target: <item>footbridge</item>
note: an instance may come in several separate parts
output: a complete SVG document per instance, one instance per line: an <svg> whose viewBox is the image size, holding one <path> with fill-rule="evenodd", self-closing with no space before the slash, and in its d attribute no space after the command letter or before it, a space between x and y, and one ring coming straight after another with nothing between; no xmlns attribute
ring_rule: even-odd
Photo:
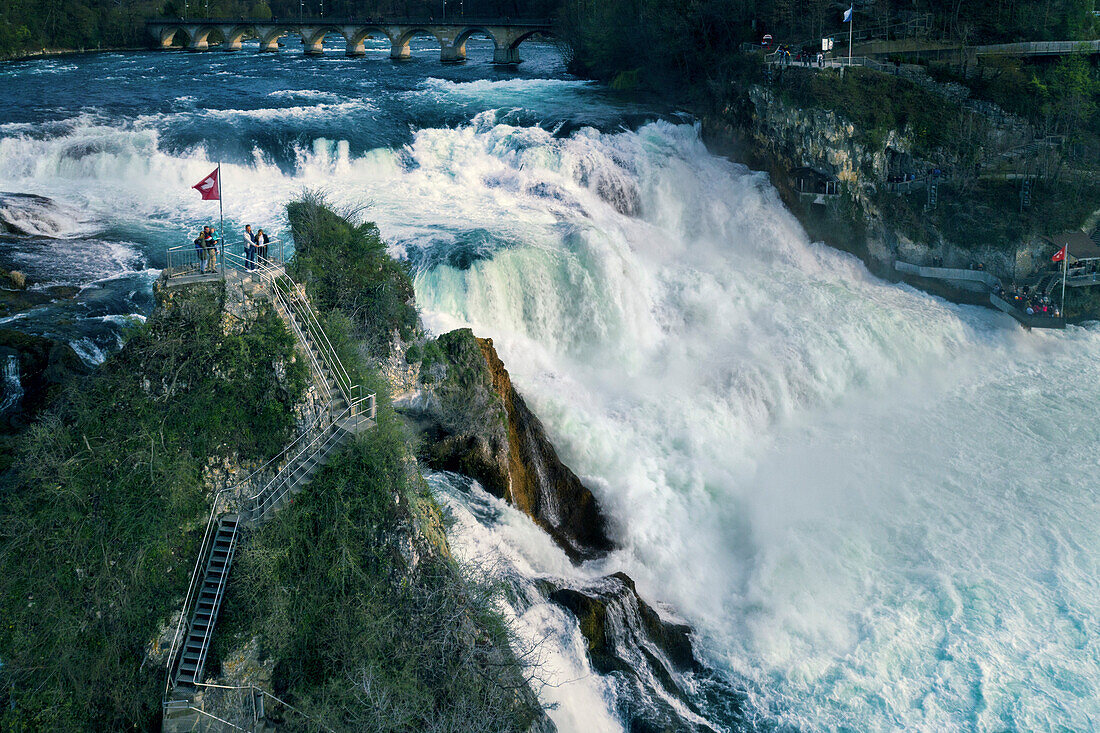
<svg viewBox="0 0 1100 733"><path fill-rule="evenodd" d="M390 59L399 60L410 58L410 41L416 37L431 37L439 43L442 63L457 63L466 60L466 41L475 36L488 38L494 45L493 64L512 65L520 63L519 45L533 36L553 36L554 28L551 20L518 20L506 18L462 19L448 22L420 19L315 19L291 20L234 19L181 19L148 20L145 27L160 48L165 49L181 46L192 51L205 51L215 48L225 51L238 51L245 39L258 39L261 53L279 51L281 37L292 35L300 36L305 55L323 54L326 40L336 36L343 39L346 56L365 56L365 40L384 38L390 43Z"/></svg>

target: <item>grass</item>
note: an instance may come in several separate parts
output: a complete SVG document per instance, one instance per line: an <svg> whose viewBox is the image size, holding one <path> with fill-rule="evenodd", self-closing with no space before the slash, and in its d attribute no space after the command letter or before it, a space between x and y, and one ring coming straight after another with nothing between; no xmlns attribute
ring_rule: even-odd
<svg viewBox="0 0 1100 733"><path fill-rule="evenodd" d="M3 624L0 628L0 728L7 730L94 730L151 729L158 725L164 680L162 663L150 655L150 644L184 596L210 499L202 470L213 461L231 458L261 461L277 453L294 432L293 405L300 400L306 384L306 368L293 360L293 339L270 308L244 333L226 333L222 325L222 294L218 286L196 286L171 296L94 375L70 384L53 405L14 444L14 468L5 475L0 496L0 562L5 576L0 596Z"/></svg>

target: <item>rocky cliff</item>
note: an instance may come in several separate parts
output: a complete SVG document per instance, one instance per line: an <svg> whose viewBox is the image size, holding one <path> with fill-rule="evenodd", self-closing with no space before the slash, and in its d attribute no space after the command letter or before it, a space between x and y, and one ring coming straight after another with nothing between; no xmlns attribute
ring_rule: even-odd
<svg viewBox="0 0 1100 733"><path fill-rule="evenodd" d="M477 339L468 328L446 333L424 347L417 390L400 401L400 409L419 422L424 436L422 452L427 463L436 469L454 471L477 479L487 490L511 503L540 525L575 561L604 553L612 548L604 518L591 491L561 462L543 427L511 383L510 378L490 339Z"/></svg>
<svg viewBox="0 0 1100 733"><path fill-rule="evenodd" d="M950 267L966 267L978 262L1005 281L1046 268L1051 246L1039 236L1076 228L1083 223L1069 214L1064 221L1044 220L1041 211L1020 212L1020 182L996 179L993 167L1007 160L1034 134L1024 121L985 103L957 98L946 92L914 87L904 104L895 99L864 100L862 104L888 107L893 117L867 112L860 102L843 101L876 122L861 124L814 97L822 89L807 90L806 71L794 69L804 76L748 86L738 104L722 108L705 118L704 129L709 142L721 150L733 150L752 165L768 171L785 204L799 217L810 236L860 256L875 273L897 280L893 265L896 260L928 265L935 257ZM809 167L838 179L840 196L823 199L800 193L792 171ZM936 117L915 117L912 107L922 105L943 107L944 130L932 130ZM929 207L927 171L941 169L946 177L936 179L939 200ZM967 292L926 282L920 285L966 301ZM889 186L890 178L909 172L919 176L910 186Z"/></svg>

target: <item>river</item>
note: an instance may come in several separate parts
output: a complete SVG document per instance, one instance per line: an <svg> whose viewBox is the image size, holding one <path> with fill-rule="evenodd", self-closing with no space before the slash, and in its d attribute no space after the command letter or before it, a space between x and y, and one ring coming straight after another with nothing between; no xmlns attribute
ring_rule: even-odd
<svg viewBox="0 0 1100 733"><path fill-rule="evenodd" d="M324 189L336 204L365 205L395 252L411 261L424 322L437 333L464 324L493 339L518 388L542 419L564 460L588 483L607 514L617 551L578 569L524 516L453 476L430 477L453 518L452 542L459 554L490 567L520 588L507 610L524 640L540 643L540 695L562 731L622 730L645 721L659 690L592 671L575 620L539 594L539 578L584 583L620 570L634 578L640 595L670 617L689 623L712 682L688 674L667 703L683 726L817 730L1082 730L1100 727L1100 425L1100 328L1024 332L1004 314L945 301L871 276L857 259L809 240L762 173L708 153L687 116L568 77L554 48L529 42L517 72L492 69L490 47L471 41L468 64L444 67L426 43L401 65L369 41L367 58L305 58L292 46L275 55L159 53L100 54L7 64L0 69L0 191L47 195L56 210L9 211L32 235L0 238L0 267L25 270L39 285L74 284L79 294L0 324L69 340L92 363L119 345L119 328L152 308L151 287L169 245L187 243L218 211L189 188L221 161L227 224L262 226L283 236L283 204L304 188Z"/></svg>

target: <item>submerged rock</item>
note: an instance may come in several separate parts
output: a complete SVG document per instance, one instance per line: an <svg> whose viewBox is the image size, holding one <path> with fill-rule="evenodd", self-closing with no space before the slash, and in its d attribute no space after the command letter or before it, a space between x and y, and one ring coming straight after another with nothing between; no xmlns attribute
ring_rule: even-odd
<svg viewBox="0 0 1100 733"><path fill-rule="evenodd" d="M468 328L449 332L424 346L420 371L420 391L398 404L405 413L420 419L425 441L422 451L428 464L437 469L453 471L475 478L491 493L510 502L540 525L575 561L603 554L612 548L604 518L592 493L567 466L561 462L541 423L515 389L490 339L477 339Z"/></svg>
<svg viewBox="0 0 1100 733"><path fill-rule="evenodd" d="M60 236L70 229L73 222L72 217L59 205L51 199L40 195L22 193L0 192L0 232L16 235L54 237Z"/></svg>

